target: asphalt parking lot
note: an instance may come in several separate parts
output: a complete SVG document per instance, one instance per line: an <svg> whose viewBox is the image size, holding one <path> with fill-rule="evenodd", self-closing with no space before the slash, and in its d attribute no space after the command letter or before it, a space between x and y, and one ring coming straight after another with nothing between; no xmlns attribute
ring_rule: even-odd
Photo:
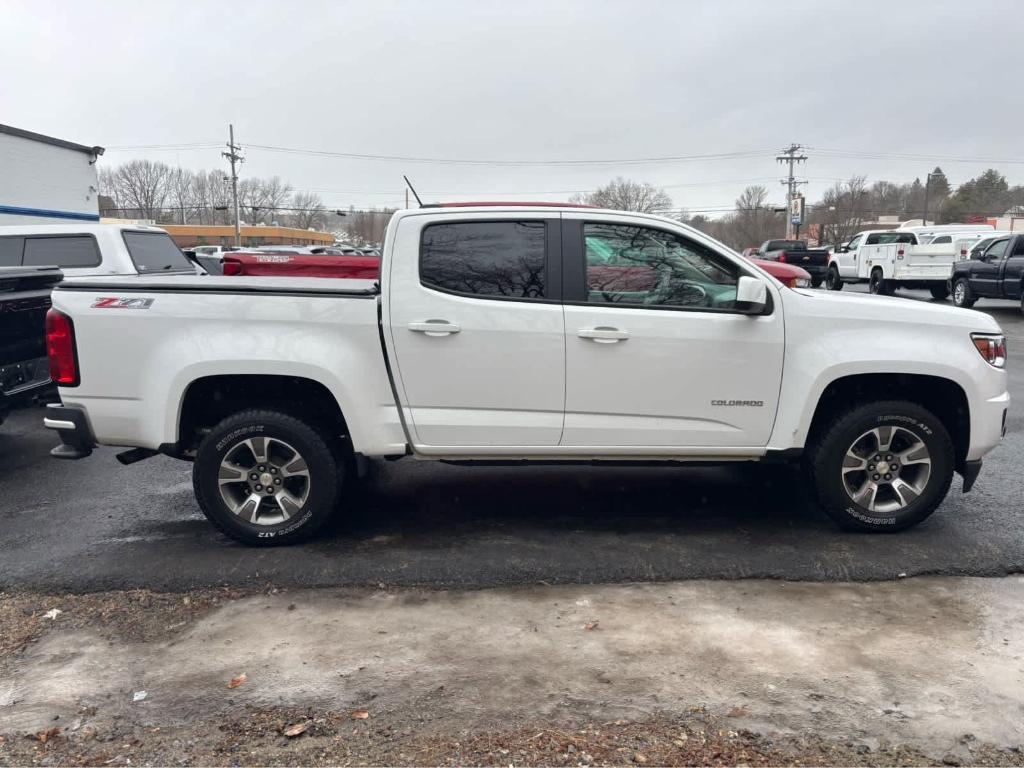
<svg viewBox="0 0 1024 768"><path fill-rule="evenodd" d="M959 476L941 509L917 529L886 536L842 533L809 503L800 475L789 470L739 466L719 468L659 468L537 467L467 468L409 461L375 464L369 477L351 490L334 526L308 545L256 550L232 542L209 527L192 498L189 465L161 457L123 468L110 448L77 462L59 462L47 456L55 438L42 427L39 409L17 412L0 429L0 525L0 590L21 587L83 591L139 587L172 590L217 586L425 585L451 587L692 579L886 580L905 574L996 575L1024 571L1024 485L1019 474L1024 454L1024 418L1019 405L1011 411L1005 443L986 459L985 468L971 495L961 495ZM1024 321L1016 304L990 301L977 306L996 317L1009 337L1011 394L1016 404L1024 403ZM904 291L906 297L923 300L926 294Z"/></svg>

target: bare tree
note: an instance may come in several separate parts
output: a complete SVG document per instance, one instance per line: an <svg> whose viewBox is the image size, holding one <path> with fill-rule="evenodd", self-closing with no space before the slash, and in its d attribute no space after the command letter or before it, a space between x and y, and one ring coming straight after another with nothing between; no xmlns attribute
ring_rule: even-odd
<svg viewBox="0 0 1024 768"><path fill-rule="evenodd" d="M147 160L133 160L117 168L108 179L112 186L113 192L112 196L117 202L117 207L139 218L152 219L161 218L162 211L169 192L169 179L172 169L164 163Z"/></svg>
<svg viewBox="0 0 1024 768"><path fill-rule="evenodd" d="M168 178L168 196L173 208L167 218L186 224L196 216L194 173L186 169L175 168L170 171Z"/></svg>
<svg viewBox="0 0 1024 768"><path fill-rule="evenodd" d="M311 192L301 191L295 193L291 199L291 225L299 229L321 228L327 225L327 213L318 194Z"/></svg>
<svg viewBox="0 0 1024 768"><path fill-rule="evenodd" d="M665 212L671 209L672 201L669 195L662 189L651 184L629 180L619 176L608 184L590 193L572 195L571 202L597 206L610 209L650 213Z"/></svg>

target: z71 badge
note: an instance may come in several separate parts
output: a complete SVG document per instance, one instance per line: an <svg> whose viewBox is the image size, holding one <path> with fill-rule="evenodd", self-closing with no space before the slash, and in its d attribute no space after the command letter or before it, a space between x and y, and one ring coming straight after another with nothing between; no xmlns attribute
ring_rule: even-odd
<svg viewBox="0 0 1024 768"><path fill-rule="evenodd" d="M91 306L95 308L143 309L149 309L154 302L154 298L142 298L102 297L96 299Z"/></svg>

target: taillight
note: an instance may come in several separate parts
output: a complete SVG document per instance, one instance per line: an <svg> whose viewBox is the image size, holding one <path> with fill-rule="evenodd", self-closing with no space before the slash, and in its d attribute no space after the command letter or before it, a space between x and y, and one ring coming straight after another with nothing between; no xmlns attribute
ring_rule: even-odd
<svg viewBox="0 0 1024 768"><path fill-rule="evenodd" d="M963 247L960 251L960 259L964 261L967 257L967 250Z"/></svg>
<svg viewBox="0 0 1024 768"><path fill-rule="evenodd" d="M71 319L64 314L51 308L46 315L46 327L47 351L49 359L50 377L58 385L64 387L73 387L79 385L79 376L73 326Z"/></svg>
<svg viewBox="0 0 1024 768"><path fill-rule="evenodd" d="M784 251L779 251L778 261L784 263L786 262L786 252Z"/></svg>
<svg viewBox="0 0 1024 768"><path fill-rule="evenodd" d="M904 253L905 253L904 249L901 248L897 250L897 258L899 259L903 259L904 257Z"/></svg>
<svg viewBox="0 0 1024 768"><path fill-rule="evenodd" d="M223 264L223 274L229 276L239 275L242 271L241 264L235 261L229 261L225 260Z"/></svg>
<svg viewBox="0 0 1024 768"><path fill-rule="evenodd" d="M996 334L991 334L973 333L971 337L978 351L987 362L997 368L1004 368L1006 363L1007 353L1005 336Z"/></svg>

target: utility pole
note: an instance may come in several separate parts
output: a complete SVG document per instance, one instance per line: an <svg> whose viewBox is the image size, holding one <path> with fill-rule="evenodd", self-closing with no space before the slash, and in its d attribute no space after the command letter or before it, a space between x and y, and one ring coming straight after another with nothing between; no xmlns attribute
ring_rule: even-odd
<svg viewBox="0 0 1024 768"><path fill-rule="evenodd" d="M234 144L233 124L229 124L229 135L228 152L222 152L222 155L229 160L231 167L231 176L234 214L235 246L241 247L238 193L237 180L238 182L236 164L245 161L239 153L241 148Z"/></svg>
<svg viewBox="0 0 1024 768"><path fill-rule="evenodd" d="M792 203L796 195L796 187L800 184L806 184L806 181L796 181L794 174L794 168L796 164L804 162L808 159L806 155L799 154L803 147L793 142L788 149L782 150L781 154L776 157L777 162L788 164L788 177L780 182L787 186L787 218L786 239L794 239L794 224L792 220Z"/></svg>

